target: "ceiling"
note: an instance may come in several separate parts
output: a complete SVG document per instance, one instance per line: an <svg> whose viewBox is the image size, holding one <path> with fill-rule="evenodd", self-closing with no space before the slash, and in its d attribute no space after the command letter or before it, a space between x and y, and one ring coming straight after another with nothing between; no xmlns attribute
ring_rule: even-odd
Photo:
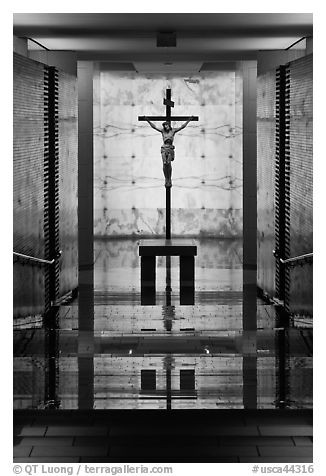
<svg viewBox="0 0 326 476"><path fill-rule="evenodd" d="M312 36L312 14L302 13L197 13L130 13L126 14L108 13L14 13L13 18L14 36L30 38L35 41L29 41L29 49L41 49L75 51L79 60L146 61L211 61L225 59L254 59L257 51L286 49L302 38ZM157 47L156 42L157 32L175 31L177 38L176 47ZM292 47L300 49L305 48L305 40Z"/></svg>

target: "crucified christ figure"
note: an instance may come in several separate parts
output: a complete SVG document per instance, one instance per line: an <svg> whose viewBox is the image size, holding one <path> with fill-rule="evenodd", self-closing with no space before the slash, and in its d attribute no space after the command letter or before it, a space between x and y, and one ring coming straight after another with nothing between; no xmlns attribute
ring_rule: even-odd
<svg viewBox="0 0 326 476"><path fill-rule="evenodd" d="M171 176L172 178L172 168L171 161L173 161L175 157L174 152L175 146L174 148L173 142L175 134L186 127L191 120L193 120L194 116L192 116L183 124L179 127L175 128L172 128L169 122L162 122L163 129L158 127L145 116L145 119L152 128L156 130L162 134L163 141L163 145L161 147L161 153L163 164L163 171L165 178L165 187L171 187L172 185Z"/></svg>

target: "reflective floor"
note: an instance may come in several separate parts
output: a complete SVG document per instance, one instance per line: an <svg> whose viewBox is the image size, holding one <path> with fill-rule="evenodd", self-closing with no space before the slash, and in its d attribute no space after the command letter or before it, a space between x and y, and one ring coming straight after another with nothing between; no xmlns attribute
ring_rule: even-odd
<svg viewBox="0 0 326 476"><path fill-rule="evenodd" d="M140 259L138 255L138 240L99 240L94 243L94 267L83 267L80 271L79 298L74 302L57 307L47 321L34 319L16 321L14 329L14 408L105 409L149 409L312 408L312 323L304 319L289 320L278 312L275 307L256 298L255 272L242 269L242 242L238 240L196 240L198 251L195 261L195 299L193 305L179 305L179 257L157 258L155 305L141 305L140 282Z"/></svg>

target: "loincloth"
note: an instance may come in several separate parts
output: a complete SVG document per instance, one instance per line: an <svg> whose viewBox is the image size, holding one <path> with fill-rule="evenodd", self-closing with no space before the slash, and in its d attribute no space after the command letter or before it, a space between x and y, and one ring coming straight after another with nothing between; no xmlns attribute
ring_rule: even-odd
<svg viewBox="0 0 326 476"><path fill-rule="evenodd" d="M174 149L176 148L172 145L168 144L164 144L161 148L162 159L164 164L168 164L172 161L174 160L175 156Z"/></svg>

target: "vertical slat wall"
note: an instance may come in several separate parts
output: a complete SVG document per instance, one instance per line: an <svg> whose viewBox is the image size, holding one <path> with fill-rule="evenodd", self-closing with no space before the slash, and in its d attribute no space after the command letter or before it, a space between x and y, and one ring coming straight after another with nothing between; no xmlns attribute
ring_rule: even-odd
<svg viewBox="0 0 326 476"><path fill-rule="evenodd" d="M290 127L289 136L290 146L289 150L290 158L290 251L291 257L313 252L313 246L313 55L309 55L289 63L290 97ZM313 296L313 275L312 262L306 262L305 264L289 268L290 278L290 285L288 306L291 313L312 314Z"/></svg>
<svg viewBox="0 0 326 476"><path fill-rule="evenodd" d="M286 304L288 302L289 284L289 275L288 268L282 264L279 258L286 259L290 257L289 240L289 217L290 197L289 164L289 149L288 145L289 141L289 91L288 70L286 66L280 66L276 71L276 126L275 149L275 191L274 195L275 203L275 214L274 218L275 224L275 250L276 254L275 269L275 296Z"/></svg>
<svg viewBox="0 0 326 476"><path fill-rule="evenodd" d="M32 261L14 258L14 318L47 313L52 303L56 302L58 298L77 288L78 270L78 243L77 214L78 209L77 190L77 95L76 78L20 55L14 53L14 88L13 149L14 161L13 166L14 188L13 192L14 226L14 251L50 261L56 259L55 264L36 264ZM63 255L58 259L60 250Z"/></svg>
<svg viewBox="0 0 326 476"><path fill-rule="evenodd" d="M294 266L282 263L279 258L283 260L313 252L313 165L312 161L313 145L313 136L312 55L308 55L280 67L275 70L258 77L257 103L258 183L258 218L257 222L258 232L258 287L271 297L276 297L283 301L286 310L292 314L312 314L313 306L313 280L312 261L296 262ZM274 264L270 261L273 248L276 252Z"/></svg>
<svg viewBox="0 0 326 476"><path fill-rule="evenodd" d="M286 259L291 257L290 240L290 219L291 199L290 192L291 188L290 165L291 160L290 145L290 84L289 69L288 64L284 67L284 112L283 110L284 118L284 136L283 140L284 148L284 158L283 175L284 191L283 198L284 202L283 211L284 216L282 218L284 225L283 224L284 231L283 246L284 248L282 252L283 258ZM288 266L283 266L284 291L281 297L284 301L286 310L289 311L288 302L289 304L289 297L291 282L290 271Z"/></svg>
<svg viewBox="0 0 326 476"><path fill-rule="evenodd" d="M50 184L50 142L49 138L50 132L50 109L49 105L50 101L50 85L49 68L46 67L44 71L44 170L43 174L44 178L44 248L44 254L45 258L50 259L50 212L49 214L50 206L50 194L49 190ZM44 269L45 290L44 291L45 307L44 312L48 312L50 308L50 269L48 265Z"/></svg>
<svg viewBox="0 0 326 476"><path fill-rule="evenodd" d="M58 70L53 67L49 67L49 103L48 107L49 121L49 183L47 195L47 199L49 206L48 214L49 218L49 237L47 253L47 259L51 260L55 259L55 262L46 269L49 274L49 295L50 303L54 303L59 298L59 263L58 258L60 250L59 237L59 147L58 109L59 82L58 79Z"/></svg>
<svg viewBox="0 0 326 476"><path fill-rule="evenodd" d="M257 78L257 242L257 284L268 296L273 297L275 293L275 262L273 251L275 248L274 194L275 182L275 128L276 118L275 114L276 88L276 77L275 70L262 75Z"/></svg>
<svg viewBox="0 0 326 476"><path fill-rule="evenodd" d="M60 248L62 252L60 263L60 283L59 296L61 297L76 289L78 285L78 197L77 193L78 161L77 153L78 149L77 124L78 99L77 94L77 78L59 70L59 100L58 104L59 112L59 153L60 157L59 172L59 187L60 191L59 204L59 228Z"/></svg>
<svg viewBox="0 0 326 476"><path fill-rule="evenodd" d="M17 252L41 258L45 258L44 229L44 157L45 151L44 140L44 84L45 66L20 55L14 53L13 62L13 249ZM43 314L45 307L45 296L44 267L15 259L13 271L13 303L14 317L18 317L33 314Z"/></svg>

